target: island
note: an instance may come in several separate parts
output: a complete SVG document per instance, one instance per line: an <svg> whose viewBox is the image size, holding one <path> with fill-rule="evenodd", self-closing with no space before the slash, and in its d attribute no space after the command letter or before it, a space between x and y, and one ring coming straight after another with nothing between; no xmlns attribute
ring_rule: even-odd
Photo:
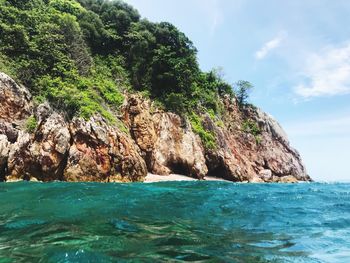
<svg viewBox="0 0 350 263"><path fill-rule="evenodd" d="M196 57L197 51L192 42L172 24L166 22L154 23L142 18L134 8L121 1L73 0L54 0L50 1L32 0L28 1L1 1L0 30L0 180L8 182L22 180L38 181L99 182L144 182L148 174L163 176L178 174L200 180L217 178L237 182L271 182L292 183L300 181L311 181L299 154L290 144L284 130L273 117L247 102L248 91L253 87L248 81L239 81L233 85L226 82L218 70L203 72L200 68Z"/></svg>

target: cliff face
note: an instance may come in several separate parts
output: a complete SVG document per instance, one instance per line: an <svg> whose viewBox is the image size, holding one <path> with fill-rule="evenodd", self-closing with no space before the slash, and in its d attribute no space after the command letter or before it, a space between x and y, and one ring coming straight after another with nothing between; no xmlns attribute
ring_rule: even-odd
<svg viewBox="0 0 350 263"><path fill-rule="evenodd" d="M35 106L27 89L17 84L7 75L0 73L0 179L8 181L22 179L48 181L52 180L114 182L119 181L143 181L148 172L164 175L178 173L204 180L207 175L219 177L233 181L266 182L290 182L310 180L297 151L290 147L287 137L278 123L269 116L258 109L248 108L241 111L236 102L228 98L224 100L225 109L222 118L216 120L203 114L203 126L214 135L216 140L216 147L212 149L205 149L199 136L194 133L189 122L175 114L154 109L150 102L134 95L129 97L124 104L122 120L131 133L126 133L114 125L110 125L100 117L96 116L87 121L79 118L67 120L62 113L56 112L47 104ZM258 139L242 127L246 118L255 122L259 127L260 133ZM37 124L33 131L27 132L26 125L30 116L35 116Z"/></svg>

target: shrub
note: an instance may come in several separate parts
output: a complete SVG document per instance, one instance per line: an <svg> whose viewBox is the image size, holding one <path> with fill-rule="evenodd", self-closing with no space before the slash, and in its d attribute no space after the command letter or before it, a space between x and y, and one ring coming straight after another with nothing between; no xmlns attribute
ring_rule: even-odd
<svg viewBox="0 0 350 263"><path fill-rule="evenodd" d="M258 145L261 141L261 130L256 122L251 119L246 119L242 124L242 130L247 133L249 133L253 135Z"/></svg>
<svg viewBox="0 0 350 263"><path fill-rule="evenodd" d="M32 133L34 133L37 128L38 124L36 119L33 115L29 117L26 121L25 127L27 132Z"/></svg>
<svg viewBox="0 0 350 263"><path fill-rule="evenodd" d="M213 133L207 130L203 127L202 118L196 114L194 113L193 112L190 116L190 121L194 132L199 135L205 148L208 149L215 149L216 147L216 142L215 137Z"/></svg>

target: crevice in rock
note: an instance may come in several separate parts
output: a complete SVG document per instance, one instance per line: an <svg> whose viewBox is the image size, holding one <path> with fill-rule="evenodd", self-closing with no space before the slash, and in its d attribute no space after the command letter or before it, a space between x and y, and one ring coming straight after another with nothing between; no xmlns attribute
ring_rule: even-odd
<svg viewBox="0 0 350 263"><path fill-rule="evenodd" d="M40 165L36 163L32 163L29 168L28 172L25 172L24 170L23 179L24 180L28 181L32 178L30 177L33 177L41 181L45 182L50 180L51 179L46 176L44 176L41 165Z"/></svg>
<svg viewBox="0 0 350 263"><path fill-rule="evenodd" d="M147 172L151 172L152 170L153 165L152 156L152 152L146 152L146 153L141 155L141 156L144 160L146 164L147 170ZM136 144L137 146L136 142L137 141L132 141Z"/></svg>
<svg viewBox="0 0 350 263"><path fill-rule="evenodd" d="M0 165L0 182L4 182L6 179L6 177L8 169L8 161L7 158L3 165Z"/></svg>
<svg viewBox="0 0 350 263"><path fill-rule="evenodd" d="M64 172L67 166L68 162L70 148L69 148L64 155L61 162L60 163L57 169L56 176L60 181L64 181Z"/></svg>
<svg viewBox="0 0 350 263"><path fill-rule="evenodd" d="M206 156L206 163L208 170L207 176L224 179L227 180L235 182L239 181L237 177L232 176L225 164L224 160L217 156L210 156L212 157Z"/></svg>
<svg viewBox="0 0 350 263"><path fill-rule="evenodd" d="M189 166L188 165L178 161L171 161L167 163L167 167L171 170L172 173L176 174L185 175L191 177L191 171Z"/></svg>
<svg viewBox="0 0 350 263"><path fill-rule="evenodd" d="M218 178L219 178L231 181L236 181L230 176L228 176L228 174L226 170L226 166L225 168L224 165L221 164L215 167L210 167L208 166L209 171L208 172L207 176Z"/></svg>

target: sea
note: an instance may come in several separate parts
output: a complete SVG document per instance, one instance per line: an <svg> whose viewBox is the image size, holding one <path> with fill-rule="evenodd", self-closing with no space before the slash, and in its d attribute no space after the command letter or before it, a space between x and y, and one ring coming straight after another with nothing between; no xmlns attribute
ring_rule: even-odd
<svg viewBox="0 0 350 263"><path fill-rule="evenodd" d="M147 184L140 183L124 184L70 183L54 182L48 183L21 182L0 184L0 263L15 262L156 262L313 262L350 263L350 184L340 183L264 184L243 184L224 182L195 182L166 182Z"/></svg>

